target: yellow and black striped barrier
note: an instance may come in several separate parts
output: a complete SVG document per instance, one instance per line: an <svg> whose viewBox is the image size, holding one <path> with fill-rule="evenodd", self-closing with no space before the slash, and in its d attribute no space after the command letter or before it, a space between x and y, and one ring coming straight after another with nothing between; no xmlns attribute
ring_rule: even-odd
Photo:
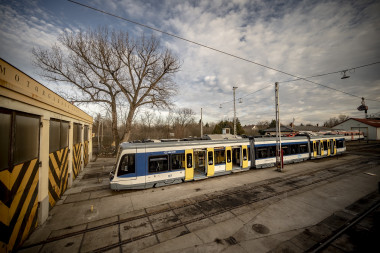
<svg viewBox="0 0 380 253"><path fill-rule="evenodd" d="M17 165L10 169L1 171L0 174L0 252L7 252L12 251L14 247L21 244L34 229L37 225L38 190L39 178L39 159L33 159L33 160Z"/></svg>
<svg viewBox="0 0 380 253"><path fill-rule="evenodd" d="M82 144L80 143L73 145L73 164L72 168L74 176L74 180L76 178L80 171L81 167L81 152Z"/></svg>
<svg viewBox="0 0 380 253"><path fill-rule="evenodd" d="M67 187L68 179L68 147L49 154L49 198L50 208L52 208L56 203L65 191Z"/></svg>

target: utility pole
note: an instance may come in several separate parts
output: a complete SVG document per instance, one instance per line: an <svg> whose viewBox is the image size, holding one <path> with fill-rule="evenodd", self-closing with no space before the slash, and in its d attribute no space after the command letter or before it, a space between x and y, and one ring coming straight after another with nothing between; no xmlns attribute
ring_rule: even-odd
<svg viewBox="0 0 380 253"><path fill-rule="evenodd" d="M98 154L100 154L100 126L101 120L100 122L100 118L99 116L98 127Z"/></svg>
<svg viewBox="0 0 380 253"><path fill-rule="evenodd" d="M280 126L281 128L280 119L279 100L279 86L277 81L275 84L275 101L276 121L276 163L277 169L280 173L282 171L283 167L283 161L281 143L281 131Z"/></svg>
<svg viewBox="0 0 380 253"><path fill-rule="evenodd" d="M101 141L101 147L105 146L104 145L103 139L104 133L104 122L102 119L102 126Z"/></svg>
<svg viewBox="0 0 380 253"><path fill-rule="evenodd" d="M235 90L239 87L233 87L233 94L234 100L233 98L234 102L234 137L236 138L237 133L236 132L236 110L235 95Z"/></svg>
<svg viewBox="0 0 380 253"><path fill-rule="evenodd" d="M203 135L203 125L202 112L202 107L201 110L201 122L200 120L201 127L200 125L201 131L201 136L200 136L202 139Z"/></svg>

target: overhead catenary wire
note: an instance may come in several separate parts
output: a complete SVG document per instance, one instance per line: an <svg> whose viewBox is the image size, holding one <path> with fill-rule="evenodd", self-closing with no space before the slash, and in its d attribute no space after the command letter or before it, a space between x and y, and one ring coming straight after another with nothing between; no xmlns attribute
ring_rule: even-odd
<svg viewBox="0 0 380 253"><path fill-rule="evenodd" d="M269 66L247 59L243 57L232 54L203 44L165 31L143 24L120 16L115 14L110 13L88 5L72 0L66 0L69 2L79 5L83 7L88 8L101 13L117 18L136 25L141 26L160 33L191 43L208 49L231 57L263 67L295 78L293 81L303 80L338 92L351 96L361 98L362 96L355 95L332 87L306 79L309 78L342 72L343 71L332 72L304 78ZM367 64L368 66L380 63L380 62L374 62L376 63ZM380 102L379 100L370 99L366 99L372 101ZM292 80L284 81L285 82L289 82ZM352 68L353 69L360 68L358 67ZM365 67L366 65L360 66Z"/></svg>
<svg viewBox="0 0 380 253"><path fill-rule="evenodd" d="M334 74L341 73L345 71L349 71L354 70L361 68L370 66L375 65L380 63L380 61L376 61L378 62L375 62L359 66L346 69L337 71L331 72L320 74L315 75L306 77L304 78L307 79L317 77L319 77ZM303 80L302 78L297 78L299 79L293 79L279 82L279 83L283 83L296 81Z"/></svg>
<svg viewBox="0 0 380 253"><path fill-rule="evenodd" d="M73 3L102 13L123 20L152 30L161 33L181 40L209 49L238 59L257 65L277 72L297 78L302 78L286 72L266 65L238 56L231 53L226 52L203 44L171 33L152 27L120 16L107 12L91 6L71 0L66 0Z"/></svg>
<svg viewBox="0 0 380 253"><path fill-rule="evenodd" d="M379 64L380 62L380 61L376 62L350 68L343 70L342 70L331 72L306 77L304 77L308 79L311 78L324 76L332 74L341 73L344 71L348 71L355 70L360 68L367 67L373 65ZM311 82L318 85L337 91L344 93L348 95L360 98L362 97L352 94L333 88L316 82L310 81ZM255 93L270 87L274 85L273 83L265 87L250 93L248 93L245 95L237 98L240 99L249 96ZM303 80L302 78L297 78L299 79L293 79L284 81L280 81L279 83L283 83L292 82L296 81ZM228 103L232 102L234 100L232 100L224 102L218 104L222 105ZM380 102L380 101L366 98L366 100Z"/></svg>
<svg viewBox="0 0 380 253"><path fill-rule="evenodd" d="M264 87L249 93L243 96L237 98L238 100L253 94L261 91L270 87L274 85L275 84L270 84ZM210 104L209 103L208 107L213 106L220 105L220 106L225 104L233 102L233 99L225 102L223 102L219 103L221 102Z"/></svg>

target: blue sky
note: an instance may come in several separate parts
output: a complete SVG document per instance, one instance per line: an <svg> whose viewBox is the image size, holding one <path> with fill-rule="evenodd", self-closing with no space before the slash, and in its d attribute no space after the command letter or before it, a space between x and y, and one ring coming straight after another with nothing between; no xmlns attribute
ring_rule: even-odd
<svg viewBox="0 0 380 253"><path fill-rule="evenodd" d="M210 1L149 1L97 0L91 1L79 0L77 1L197 42L292 74L304 77L341 70L380 61L380 1L252 1L248 0ZM205 123L233 117L232 87L237 85L236 98L242 98L242 103L237 103L237 115L244 124L253 124L263 120L274 119L274 85L255 94L250 93L280 81L280 111L283 123L289 123L294 118L296 124L305 123L320 124L327 119L343 114L361 118L365 114L356 110L361 102L360 98L354 97L302 81L281 83L292 78L286 75L155 32L152 33L161 38L161 43L178 55L182 62L182 69L175 77L180 92L172 99L177 107L190 107L197 113L196 118L200 118L200 108L203 108ZM152 31L94 11L64 0L46 1L0 1L0 57L33 77L53 90L58 92L63 84L49 83L41 78L33 64L32 47L49 48L55 43L58 35L64 31L77 31L100 26L126 31L135 36L144 33L151 35ZM380 64L350 71L350 78L342 80L340 73L311 79L316 82L362 97L380 101ZM380 113L380 102L367 100L370 114ZM93 115L97 107L89 106L81 108ZM156 111L164 115L168 112Z"/></svg>

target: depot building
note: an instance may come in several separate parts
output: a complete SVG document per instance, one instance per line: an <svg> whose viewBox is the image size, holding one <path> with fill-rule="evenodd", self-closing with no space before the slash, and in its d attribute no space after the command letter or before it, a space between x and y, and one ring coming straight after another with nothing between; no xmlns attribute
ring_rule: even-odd
<svg viewBox="0 0 380 253"><path fill-rule="evenodd" d="M45 222L48 217L50 209L55 205L67 188L71 186L73 181L78 174L87 164L92 156L92 142L91 138L93 118L20 70L0 58L0 189L0 223L2 231L0 235L0 252L16 251L17 248L37 226Z"/></svg>
<svg viewBox="0 0 380 253"><path fill-rule="evenodd" d="M344 130L348 131L357 130L361 132L363 132L364 138L370 140L380 140L380 120L378 119L367 119L355 118L351 118L333 127L334 129L339 130Z"/></svg>

